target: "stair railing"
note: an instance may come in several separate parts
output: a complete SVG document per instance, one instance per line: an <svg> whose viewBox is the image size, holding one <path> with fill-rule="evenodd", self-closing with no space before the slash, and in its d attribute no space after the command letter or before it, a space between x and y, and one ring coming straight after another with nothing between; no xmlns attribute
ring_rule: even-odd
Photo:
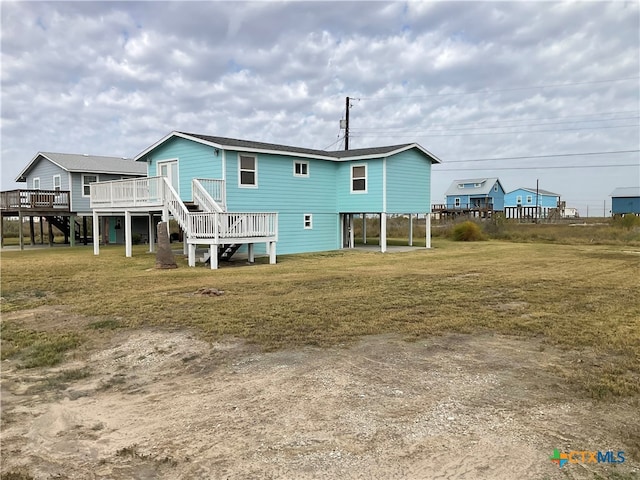
<svg viewBox="0 0 640 480"><path fill-rule="evenodd" d="M224 180L202 179L192 179L192 194L194 202L200 206L205 212L218 212L220 213L225 211L224 192Z"/></svg>

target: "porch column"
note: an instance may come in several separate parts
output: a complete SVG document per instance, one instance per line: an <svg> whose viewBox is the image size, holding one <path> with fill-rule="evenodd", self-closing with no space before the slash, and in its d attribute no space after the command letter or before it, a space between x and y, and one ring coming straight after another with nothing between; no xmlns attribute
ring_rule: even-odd
<svg viewBox="0 0 640 480"><path fill-rule="evenodd" d="M365 244L365 246L367 242L366 235L366 213L363 213L362 216L362 228L363 240L363 244Z"/></svg>
<svg viewBox="0 0 640 480"><path fill-rule="evenodd" d="M149 230L148 237L149 249L149 253L153 253L155 250L155 237L154 218L153 214L150 213L148 217L148 224Z"/></svg>
<svg viewBox="0 0 640 480"><path fill-rule="evenodd" d="M272 264L276 264L276 242L267 242L267 250L269 254L269 263Z"/></svg>
<svg viewBox="0 0 640 480"><path fill-rule="evenodd" d="M51 220L52 217L47 217L48 231L49 242L49 246L53 246L54 243L54 239L53 228Z"/></svg>
<svg viewBox="0 0 640 480"><path fill-rule="evenodd" d="M87 245L87 218L84 214L82 218L83 224L83 244L86 245ZM93 227L93 226L97 220L96 221L94 217L94 222L92 225L92 229ZM42 233L42 228L41 230L41 235ZM94 236L96 235L94 234L93 234Z"/></svg>
<svg viewBox="0 0 640 480"><path fill-rule="evenodd" d="M30 245L33 246L35 245L35 236L34 227L33 216L30 215L29 218L29 225L30 241Z"/></svg>
<svg viewBox="0 0 640 480"><path fill-rule="evenodd" d="M186 232L183 231L183 255L187 256L188 254L188 246Z"/></svg>
<svg viewBox="0 0 640 480"><path fill-rule="evenodd" d="M411 214L409 214L409 233L408 244L409 246L413 246L413 215Z"/></svg>
<svg viewBox="0 0 640 480"><path fill-rule="evenodd" d="M386 226L387 222L386 213L380 213L380 251L383 253L387 251L387 237Z"/></svg>
<svg viewBox="0 0 640 480"><path fill-rule="evenodd" d="M0 214L0 248L3 248L4 246L4 216Z"/></svg>
<svg viewBox="0 0 640 480"><path fill-rule="evenodd" d="M100 238L99 233L99 217L98 212L94 210L93 212L92 229L94 255L99 255L99 242ZM86 217L83 217L84 235L84 239L86 245L86 238L87 240L86 231Z"/></svg>
<svg viewBox="0 0 640 480"><path fill-rule="evenodd" d="M249 263L253 263L255 262L254 249L254 245L253 243L249 243L248 246L248 261Z"/></svg>
<svg viewBox="0 0 640 480"><path fill-rule="evenodd" d="M162 221L165 222L169 222L169 212L168 207L164 206L162 212ZM167 231L169 235L169 228L167 228Z"/></svg>
<svg viewBox="0 0 640 480"><path fill-rule="evenodd" d="M43 217L39 217L40 233L40 244L42 245L44 244L44 240L43 225L44 219Z"/></svg>
<svg viewBox="0 0 640 480"><path fill-rule="evenodd" d="M125 211L125 257L132 257L132 226L131 211Z"/></svg>
<svg viewBox="0 0 640 480"><path fill-rule="evenodd" d="M218 269L218 245L216 244L211 244L210 247L210 266L212 270Z"/></svg>
<svg viewBox="0 0 640 480"><path fill-rule="evenodd" d="M24 250L24 245L23 224L23 220L22 213L19 209L18 215L19 221L18 229L19 227L19 242L20 250Z"/></svg>
<svg viewBox="0 0 640 480"><path fill-rule="evenodd" d="M75 215L70 215L69 219L69 223L70 239L69 237L70 246L73 247L75 246Z"/></svg>
<svg viewBox="0 0 640 480"><path fill-rule="evenodd" d="M426 213L425 216L425 229L426 231L425 246L428 249L432 248L431 247L431 213Z"/></svg>

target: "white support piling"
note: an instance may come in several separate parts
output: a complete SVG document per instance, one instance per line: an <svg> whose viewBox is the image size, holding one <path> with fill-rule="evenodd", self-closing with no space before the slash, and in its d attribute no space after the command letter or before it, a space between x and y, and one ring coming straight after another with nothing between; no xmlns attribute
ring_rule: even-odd
<svg viewBox="0 0 640 480"><path fill-rule="evenodd" d="M426 232L426 236L425 243L427 249L431 248L431 215L430 213L426 213L425 218Z"/></svg>
<svg viewBox="0 0 640 480"><path fill-rule="evenodd" d="M254 263L255 261L254 249L254 245L253 243L249 243L248 246L248 262L250 263Z"/></svg>
<svg viewBox="0 0 640 480"><path fill-rule="evenodd" d="M125 211L125 256L128 258L132 257L132 217L130 211Z"/></svg>
<svg viewBox="0 0 640 480"><path fill-rule="evenodd" d="M93 211L92 231L94 255L99 255L99 243L100 239L99 224L99 216L96 210ZM86 236L86 231L85 234Z"/></svg>
<svg viewBox="0 0 640 480"><path fill-rule="evenodd" d="M380 250L383 254L387 251L387 231L386 233L387 226L387 222L386 213L380 213Z"/></svg>

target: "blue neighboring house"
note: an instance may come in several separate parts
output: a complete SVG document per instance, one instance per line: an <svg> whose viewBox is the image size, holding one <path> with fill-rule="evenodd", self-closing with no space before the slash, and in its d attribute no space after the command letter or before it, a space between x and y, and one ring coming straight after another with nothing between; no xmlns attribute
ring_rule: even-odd
<svg viewBox="0 0 640 480"><path fill-rule="evenodd" d="M449 209L473 210L484 209L496 211L504 211L504 199L505 191L499 179L495 178L481 178L454 180L445 193L446 199L446 208Z"/></svg>
<svg viewBox="0 0 640 480"><path fill-rule="evenodd" d="M217 268L218 260L227 258L240 248L247 252L250 262L256 252L267 252L271 263L275 263L275 249L284 254L332 250L353 247L353 219L355 215L378 215L381 223L380 250L386 251L386 214L425 214L430 212L431 182L431 166L441 160L416 143L342 151L327 151L174 131L141 152L134 159L147 167L146 185L141 180L94 184L92 188L92 206L95 218L116 209L130 215L135 212L174 218L182 228L190 266L195 265L196 246L208 246L211 268ZM430 231L428 227L427 242L429 247ZM132 255L129 247L125 255Z"/></svg>
<svg viewBox="0 0 640 480"><path fill-rule="evenodd" d="M536 207L536 200L540 213L540 217L545 218L549 215L549 210L561 207L560 194L541 189L529 188L519 188L505 194L504 201L505 207Z"/></svg>
<svg viewBox="0 0 640 480"><path fill-rule="evenodd" d="M45 152L38 152L18 175L15 182L25 183L25 188L2 192L2 217L29 217L33 241L33 218L46 218L49 224L57 227L65 236L65 240L73 244L80 236L80 230L83 230L85 243L87 238L87 220L92 218L93 212L90 206L90 185L94 182L135 178L146 176L147 170L145 165L126 158L107 156ZM122 228L124 216L104 216L102 228L103 234L102 243L125 243ZM147 231L145 220L141 223L134 220L135 232L146 235Z"/></svg>
<svg viewBox="0 0 640 480"><path fill-rule="evenodd" d="M612 199L612 215L618 215L631 214L640 215L640 187L619 187L614 190L611 195Z"/></svg>

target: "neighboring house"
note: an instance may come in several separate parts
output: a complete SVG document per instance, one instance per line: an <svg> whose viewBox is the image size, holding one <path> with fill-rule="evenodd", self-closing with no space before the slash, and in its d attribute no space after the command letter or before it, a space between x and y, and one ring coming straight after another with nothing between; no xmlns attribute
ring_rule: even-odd
<svg viewBox="0 0 640 480"><path fill-rule="evenodd" d="M498 178L478 178L470 179L454 180L445 193L447 209L476 210L485 210L502 211L504 208L504 199L505 191Z"/></svg>
<svg viewBox="0 0 640 480"><path fill-rule="evenodd" d="M560 194L541 189L521 187L505 194L504 201L504 206L509 210L520 208L527 212L525 215L509 214L509 216L515 216L517 218L524 216L532 218L549 218L551 210L561 208ZM539 207L536 211L536 205Z"/></svg>
<svg viewBox="0 0 640 480"><path fill-rule="evenodd" d="M640 215L640 187L619 187L614 190L611 195L612 199L612 215L616 215L633 214Z"/></svg>
<svg viewBox="0 0 640 480"><path fill-rule="evenodd" d="M38 152L17 177L15 181L26 183L26 188L6 192L2 192L2 216L29 217L32 225L34 217L43 217L63 232L66 241L74 242L79 236L82 229L86 242L87 220L92 218L92 210L90 206L90 184L94 182L134 178L146 176L146 166L137 162L119 157L115 157L44 152ZM122 228L124 216L105 216L102 228L104 235L102 239L103 243L124 243ZM135 221L136 231L147 235L146 218ZM77 220L82 220L82 226Z"/></svg>
<svg viewBox="0 0 640 480"><path fill-rule="evenodd" d="M386 214L424 214L430 212L431 165L441 161L417 143L334 152L181 132L172 132L136 156L135 160L147 166L149 177L144 185L142 181L116 182L112 184L97 184L92 187L92 205L95 217L114 211L161 214L165 220L171 215L182 228L190 265L194 265L196 245L210 246L211 268L217 268L218 258L226 258L242 247L251 260L263 242L271 263L275 262L276 241L279 253L295 253L331 250L353 246L353 215L379 215L381 225L380 251L386 251ZM147 192L149 198L131 198L132 190Z"/></svg>
<svg viewBox="0 0 640 480"><path fill-rule="evenodd" d="M579 214L577 208L573 207L563 207L561 211L561 217L564 218L578 218Z"/></svg>

